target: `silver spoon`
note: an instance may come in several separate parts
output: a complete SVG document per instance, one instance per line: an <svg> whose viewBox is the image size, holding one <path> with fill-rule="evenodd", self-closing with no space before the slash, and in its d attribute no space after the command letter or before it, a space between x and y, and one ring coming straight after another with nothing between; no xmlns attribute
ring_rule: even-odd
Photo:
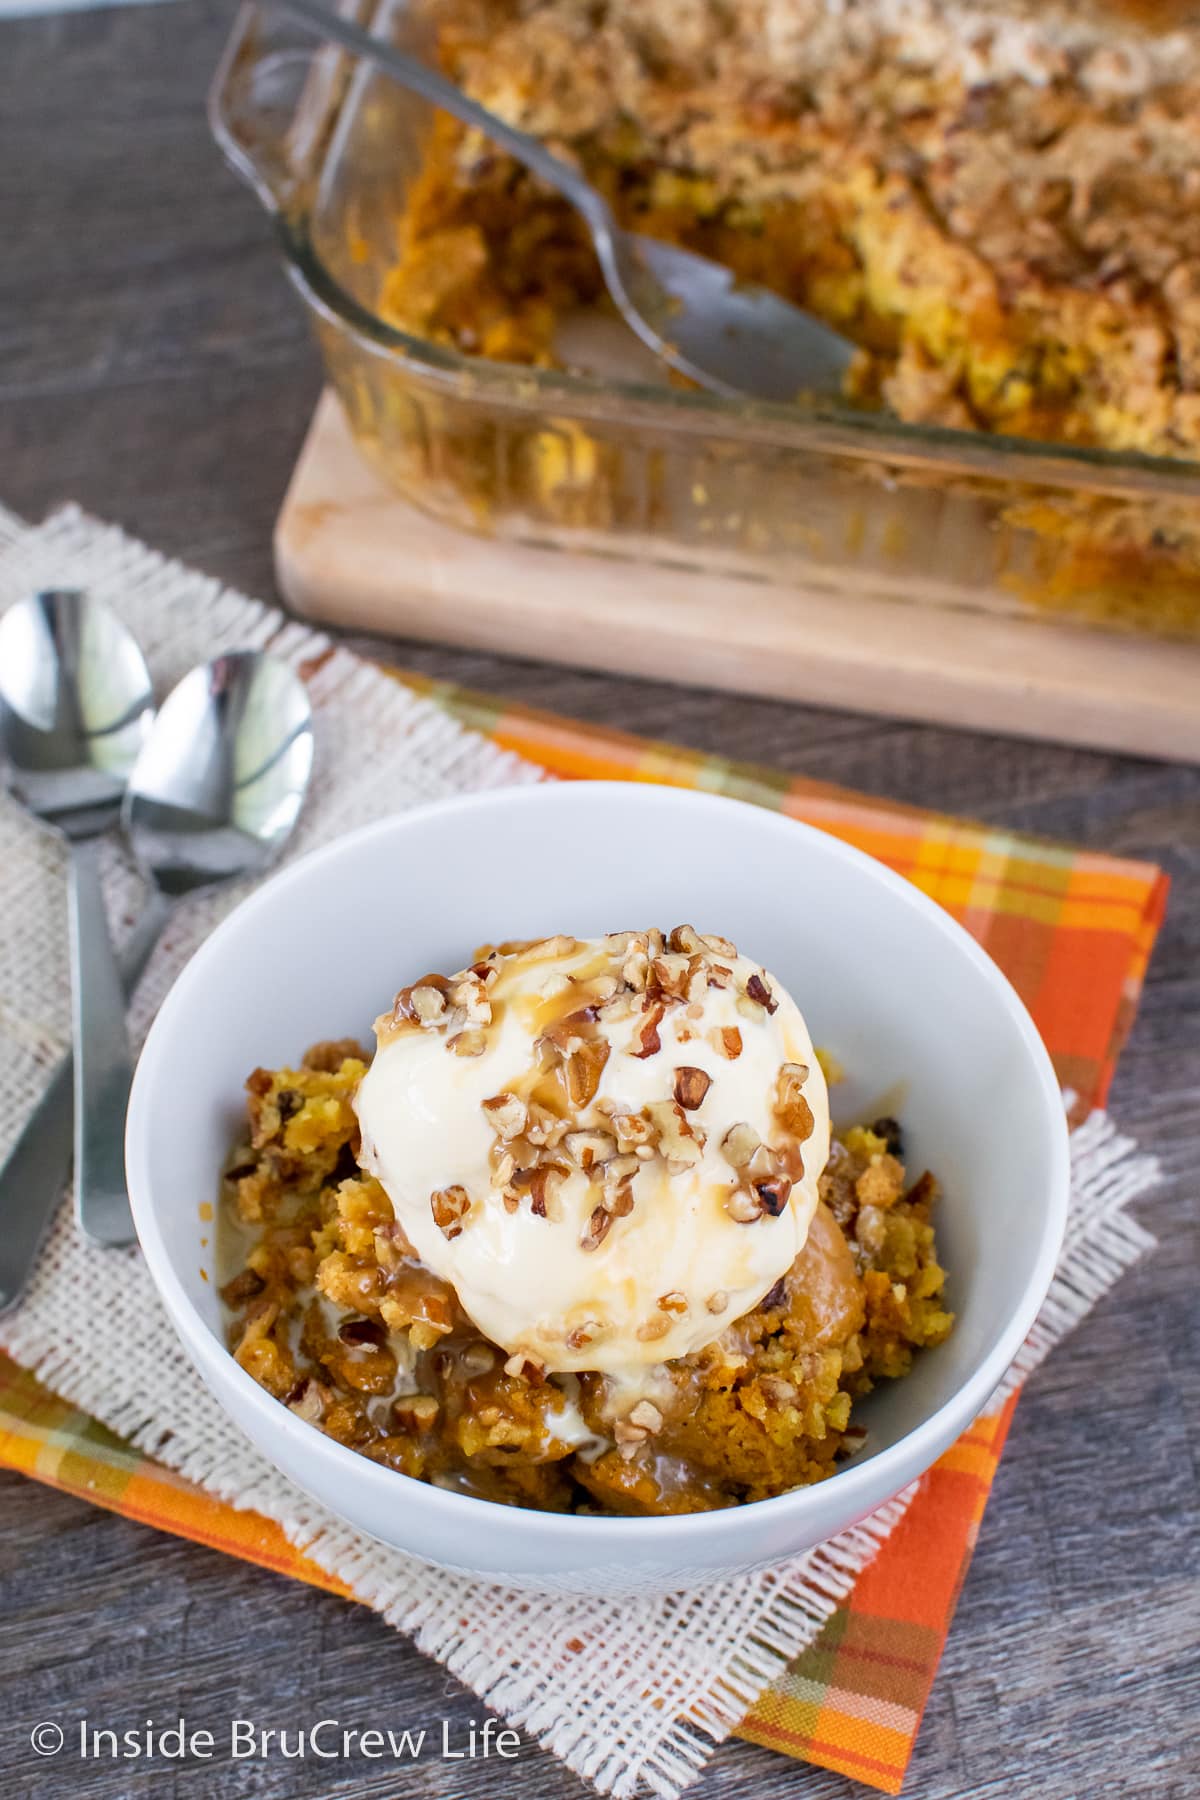
<svg viewBox="0 0 1200 1800"><path fill-rule="evenodd" d="M124 1174L123 1131L132 1071L124 997L109 931L100 875L99 840L116 823L127 780L155 712L146 661L131 633L106 606L78 590L44 591L11 607L0 622L0 737L13 793L34 813L63 833L69 843L69 907L74 1057L74 1127L77 1221L86 1238L102 1246L123 1241L131 1228Z"/></svg>
<svg viewBox="0 0 1200 1800"><path fill-rule="evenodd" d="M283 12L316 33L372 63L403 86L482 133L561 194L579 211L590 231L609 293L629 327L671 366L708 389L729 396L748 396L789 404L804 394L836 394L856 351L855 345L816 319L757 284L741 284L727 267L656 239L620 229L607 202L581 173L554 155L539 140L507 124L432 69L313 0L271 0Z"/></svg>
<svg viewBox="0 0 1200 1800"><path fill-rule="evenodd" d="M288 666L261 652L226 654L186 676L167 698L132 772L123 810L139 865L151 884L149 898L120 958L125 993L132 994L176 900L185 894L223 880L260 874L281 850L298 817L307 790L313 755L311 713L304 685ZM0 1313L17 1303L70 1173L70 1058L65 1056L0 1171Z"/></svg>

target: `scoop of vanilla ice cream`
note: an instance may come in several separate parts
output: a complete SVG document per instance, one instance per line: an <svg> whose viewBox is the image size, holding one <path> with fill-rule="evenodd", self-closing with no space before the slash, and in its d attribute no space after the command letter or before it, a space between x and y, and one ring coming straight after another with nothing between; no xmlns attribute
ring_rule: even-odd
<svg viewBox="0 0 1200 1800"><path fill-rule="evenodd" d="M619 933L596 941L559 937L493 950L455 978L429 977L407 989L376 1023L378 1051L357 1093L364 1168L379 1178L418 1257L449 1284L480 1331L511 1354L524 1353L549 1371L597 1370L616 1375L694 1352L754 1306L791 1265L808 1236L830 1135L827 1088L800 1010L778 982L726 941L682 927L671 933Z"/></svg>

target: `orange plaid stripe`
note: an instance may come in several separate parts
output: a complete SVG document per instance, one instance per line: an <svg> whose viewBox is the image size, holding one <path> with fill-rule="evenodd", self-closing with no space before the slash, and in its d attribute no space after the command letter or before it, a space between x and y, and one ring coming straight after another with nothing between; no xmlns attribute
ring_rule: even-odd
<svg viewBox="0 0 1200 1800"><path fill-rule="evenodd" d="M653 781L726 793L822 827L887 863L952 912L1003 967L1033 1013L1063 1082L1080 1096L1080 1112L1102 1102L1134 1013L1167 894L1166 878L1153 866L1039 842L799 779L531 711L504 708L485 696L464 693L397 672L399 677L502 745L539 763L556 777ZM995 1421L978 1421L930 1471L905 1517L822 1634L751 1711L739 1730L745 1737L891 1792L899 1791L1013 1413L1015 1398ZM274 1523L224 1505L152 1462L40 1386L31 1375L0 1354L0 1464L157 1527L340 1593L347 1592L289 1544Z"/></svg>
<svg viewBox="0 0 1200 1800"><path fill-rule="evenodd" d="M995 1419L981 1419L950 1448L927 1475L916 1498L874 1562L859 1579L852 1595L811 1646L758 1702L738 1730L743 1737L836 1770L889 1792L898 1794L973 1549L1017 1400L1015 1394Z"/></svg>

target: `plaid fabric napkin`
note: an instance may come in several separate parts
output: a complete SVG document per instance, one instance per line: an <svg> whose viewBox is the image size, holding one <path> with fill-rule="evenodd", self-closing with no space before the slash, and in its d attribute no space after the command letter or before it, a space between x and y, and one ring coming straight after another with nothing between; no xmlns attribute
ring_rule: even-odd
<svg viewBox="0 0 1200 1800"><path fill-rule="evenodd" d="M1034 1016L1080 1118L1102 1103L1133 1016L1166 896L1166 877L1152 866L1031 840L798 779L496 702L395 672L465 722L560 776L646 780L723 792L809 821L882 859L948 909L1001 964ZM927 1475L907 1513L818 1639L758 1701L739 1728L742 1736L893 1793L899 1791L1016 1403L1014 1395L1000 1412L978 1420ZM156 1464L47 1391L9 1359L0 1355L0 1463L123 1514L335 1591L347 1591L294 1548L273 1522L233 1509Z"/></svg>

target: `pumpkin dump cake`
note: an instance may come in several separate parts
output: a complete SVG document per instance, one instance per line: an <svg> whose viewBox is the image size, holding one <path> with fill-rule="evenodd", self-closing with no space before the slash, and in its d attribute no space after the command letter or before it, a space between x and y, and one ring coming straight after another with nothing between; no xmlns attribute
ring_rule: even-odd
<svg viewBox="0 0 1200 1800"><path fill-rule="evenodd" d="M950 1331L930 1214L937 1187L929 1173L908 1184L899 1127L889 1118L831 1139L826 1079L797 1006L779 983L726 940L683 928L586 940L560 937L483 949L467 970L415 981L377 1021L374 1058L350 1042L318 1044L297 1068L254 1071L249 1080L249 1138L226 1169L224 1222L231 1346L240 1365L282 1403L338 1440L399 1471L489 1499L555 1510L661 1513L708 1509L769 1496L828 1476L865 1435L849 1421L853 1401Z"/></svg>
<svg viewBox="0 0 1200 1800"><path fill-rule="evenodd" d="M1189 0L1126 7L1057 0L652 0L441 0L430 9L441 64L469 94L582 167L631 228L694 248L805 305L861 345L853 395L910 420L1159 455L1200 456L1200 10ZM500 361L553 364L562 317L601 298L602 283L585 231L569 207L478 135L441 116L400 221L397 258L380 300L386 318L412 332Z"/></svg>

